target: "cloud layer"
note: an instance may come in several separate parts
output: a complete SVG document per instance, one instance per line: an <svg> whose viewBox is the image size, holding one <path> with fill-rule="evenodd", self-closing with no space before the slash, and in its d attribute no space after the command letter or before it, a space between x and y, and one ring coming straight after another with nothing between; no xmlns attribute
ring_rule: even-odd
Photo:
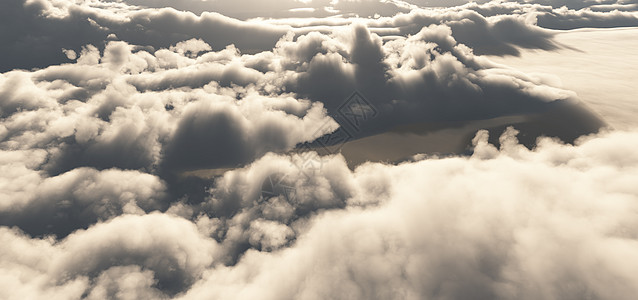
<svg viewBox="0 0 638 300"><path fill-rule="evenodd" d="M451 27L457 40L474 48L480 54L501 54L518 55L516 47L551 49L557 47L551 40L551 34L535 26L554 29L567 29L589 27L637 26L636 3L607 1L601 4L573 5L567 0L567 7L545 2L535 3L520 3L496 1L469 4L442 8L421 7L441 4L431 3L408 3L397 1L333 1L348 11L371 11L360 16L341 12L329 18L296 18L292 15L272 15L277 18L240 20L223 15L224 9L197 10L197 5L240 6L242 11L259 4L230 1L201 2L197 0L175 2L176 9L156 1L152 4L163 8L146 8L130 4L150 5L149 1L85 1L65 2L49 0L9 0L0 4L3 22L7 24L0 32L0 39L6 42L0 47L0 56L12 58L2 61L0 72L18 68L40 68L69 61L68 56L59 49L73 50L78 54L83 45L92 44L103 50L106 41L117 40L159 49L193 38L202 39L216 50L220 50L231 44L249 54L271 49L280 38L290 31L299 34L315 31L329 32L338 27L355 23L363 23L379 34L389 36L415 34L424 26L443 24ZM278 1L273 10L286 12L285 6L292 3ZM381 16L375 15L378 7L395 7ZM316 5L323 6L325 1L303 3L294 1L300 5ZM260 16L264 18L264 9L260 9Z"/></svg>
<svg viewBox="0 0 638 300"><path fill-rule="evenodd" d="M65 299L88 295L92 297L156 297L172 295L179 299L265 298L272 299L352 297L373 298L535 299L540 297L553 298L629 299L636 290L631 256L636 252L635 216L638 193L633 184L638 165L638 157L631 155L638 142L636 133L618 132L586 137L572 147L545 138L533 152L518 144L513 129L508 129L501 137L501 150L487 143L487 132L479 132L474 140L475 147L473 157L427 158L396 166L369 164L350 171L341 157L335 156L326 161L321 173L309 178L300 173L295 164L295 156L266 156L245 169L228 172L216 182L202 211L215 214L221 201L235 197L238 210L232 217L210 217L201 213L192 223L176 215L185 208L175 206L165 214L127 215L94 225L56 242L51 238L33 239L13 229L2 228L4 298L11 299L44 293ZM294 195L281 194L264 198L260 193L263 180L275 174L288 175L276 184L294 187ZM241 248L249 249L238 261L231 258Z"/></svg>
<svg viewBox="0 0 638 300"><path fill-rule="evenodd" d="M253 1L200 3L194 0L174 2L172 9L145 1L95 1L13 0L0 3L0 57L0 131L0 298L7 299L516 299L631 299L637 292L635 275L638 160L638 132L612 130L551 75L529 74L493 62L484 55L504 56L520 54L522 48L553 52L566 47L554 39L558 28L636 26L635 1L560 2L536 1L484 1L443 5L440 1L353 1L282 2L269 13L227 16L203 10L213 4L230 12ZM368 151L383 157L385 149L405 147L385 142L415 136L413 151L367 163ZM419 143L454 141L455 146L415 147ZM361 141L383 141L363 151L356 150Z"/></svg>

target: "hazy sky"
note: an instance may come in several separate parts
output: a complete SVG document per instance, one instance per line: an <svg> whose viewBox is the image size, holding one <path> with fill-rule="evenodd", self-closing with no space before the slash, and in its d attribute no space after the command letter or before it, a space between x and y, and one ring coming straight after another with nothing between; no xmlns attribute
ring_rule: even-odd
<svg viewBox="0 0 638 300"><path fill-rule="evenodd" d="M0 299L634 299L638 291L638 187L637 70L638 5L637 1L390 1L10 0L0 2L0 243Z"/></svg>

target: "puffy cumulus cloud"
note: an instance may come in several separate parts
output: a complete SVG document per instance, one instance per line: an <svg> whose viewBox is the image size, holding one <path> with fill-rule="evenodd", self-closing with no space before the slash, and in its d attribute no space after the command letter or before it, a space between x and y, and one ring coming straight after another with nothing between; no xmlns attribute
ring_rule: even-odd
<svg viewBox="0 0 638 300"><path fill-rule="evenodd" d="M239 20L204 11L199 15L168 8L140 8L121 1L85 1L13 0L0 3L0 17L11 25L0 29L0 56L12 58L1 69L44 67L32 70L13 70L0 75L0 298L13 299L194 299L395 298L512 299L565 298L622 299L637 294L631 259L636 251L637 156L638 136L635 132L607 132L576 138L599 130L604 124L579 104L573 92L557 88L552 77L526 74L494 63L479 54L516 55L519 48L552 50L561 46L553 41L553 33L536 25L548 20L632 17L631 3L598 2L597 8L557 7L536 3L484 2L449 8L422 9L399 1L385 3L406 12L366 18ZM342 154L320 155L314 152L339 132L348 131L349 138L364 138L415 125L422 136L441 129L475 130L469 123L486 128L442 158L424 153L395 164L365 163L358 166ZM357 10L373 1L331 1L327 12ZM515 130L506 126L514 124L521 130L521 144Z"/></svg>
<svg viewBox="0 0 638 300"><path fill-rule="evenodd" d="M597 130L602 124L572 103L573 93L546 85L544 80L502 68L473 53L472 49L454 40L452 27L444 25L432 25L409 37L386 40L359 24L329 34L311 33L297 37L289 35L280 40L272 51L245 55L232 45L220 51L210 51L210 46L202 40L187 40L169 48L155 51L119 41L109 42L103 52L91 45L85 46L76 62L33 71L13 71L1 75L0 88L4 139L0 144L6 151L45 149L48 157L38 169L57 175L79 167L133 169L156 174L163 171L171 173L199 168L226 168L246 164L270 151L286 151L336 129L337 125L326 113L330 113L343 128L347 122L340 113L345 99L356 89L369 97L365 110L378 110L379 116L355 129L361 137L380 132L399 125L413 123L484 119L513 114L541 114L561 106L575 107L556 119L573 121L567 134L549 131L540 133L570 140L581 134Z"/></svg>
<svg viewBox="0 0 638 300"><path fill-rule="evenodd" d="M85 228L99 220L106 220L124 214L139 214L162 209L166 200L164 183L155 176L135 171L107 170L101 172L94 169L84 168L75 169L55 177L46 177L40 172L9 164L2 166L10 171L2 175L3 192L0 224L4 225L17 226L32 235L55 234L64 236L79 228Z"/></svg>
<svg viewBox="0 0 638 300"><path fill-rule="evenodd" d="M473 53L472 49L456 41L451 33L453 29L444 25L433 25L421 29L417 34L404 38L398 37L385 41L362 25L355 25L332 36L313 33L299 37L296 43L285 39L278 43L275 53L285 53L288 59L282 65L293 72L283 81L286 89L313 100L323 102L336 120L345 128L349 123L338 113L355 87L367 99L366 106L379 112L373 120L348 129L364 136L381 132L393 127L413 123L432 123L450 121L487 119L505 115L524 114L544 114L552 110L563 116L551 119L558 122L562 119L575 120L570 125L574 132L566 134L547 129L543 134L553 136L559 136L568 140L596 130L602 125L593 115L577 108L573 93L552 87L542 78L534 78L516 71L504 69ZM563 106L572 107L566 110L554 109Z"/></svg>
<svg viewBox="0 0 638 300"><path fill-rule="evenodd" d="M152 54L123 42L109 42L102 55L96 47L86 46L76 63L55 66L32 72L14 71L3 74L0 80L0 97L4 116L1 146L6 150L44 149L49 156L40 168L54 175L80 167L137 169L153 173L160 165L178 170L193 168L196 160L200 167L226 167L249 162L266 152L288 150L298 143L312 140L321 134L335 129L336 125L327 115L321 104L295 98L288 93L272 94L267 91L268 85L264 74L250 67L258 57L242 56L232 47L217 52L197 53L210 50L209 45L199 40L190 40L166 49L158 50ZM322 125L325 132L318 131ZM212 132L208 126L216 127Z"/></svg>
<svg viewBox="0 0 638 300"><path fill-rule="evenodd" d="M119 41L108 42L103 51L92 45L84 46L75 62L32 71L14 70L0 76L0 105L2 113L0 149L9 157L2 167L10 176L2 178L9 201L3 207L4 225L17 226L31 234L57 234L64 236L79 228L126 213L147 213L154 210L167 210L177 200L189 205L204 202L200 208L209 216L227 218L217 232L222 235L236 230L236 240L229 247L231 261L249 245L275 249L294 240L296 229L271 226L268 218L253 227L244 215L259 215L258 208L245 210L245 199L237 199L231 191L208 202L205 193L211 182L183 176L183 172L207 168L219 173L228 168L244 166L270 152L286 152L301 146L316 147L317 143L304 144L340 129L354 131L353 138L382 133L397 126L427 123L438 129L441 122L479 120L518 114L531 120L529 126L521 126L530 146L538 135L558 136L570 142L580 135L598 130L604 124L576 104L573 93L547 85L544 79L501 67L473 53L471 48L456 41L451 26L431 25L410 36L385 39L359 23L327 35L315 32L296 37L290 34L281 39L271 51L245 55L232 45L216 52L204 41L191 39L157 51ZM341 188L337 194L323 193L313 182L311 191L292 205L281 202L281 213L288 219L286 226L318 210L341 208L348 191ZM375 118L356 126L343 109L344 99L357 89L368 99L344 108L376 112ZM322 181L328 191L334 183ZM189 215L186 211L175 208L179 215ZM196 209L190 214L195 217L201 211ZM116 178L136 184L122 184ZM464 146L451 152L464 152ZM96 181L98 186L83 187ZM275 231L278 236L266 237Z"/></svg>
<svg viewBox="0 0 638 300"><path fill-rule="evenodd" d="M172 294L185 289L196 280L205 269L214 263L216 243L199 232L195 224L183 219L162 214L150 214L142 216L122 216L103 223L99 223L86 230L77 232L60 241L55 241L51 238L33 239L26 236L14 229L0 228L0 235L3 242L2 252L3 286L2 296L6 299L18 299L26 297L33 299L43 299L44 295L49 295L56 299L70 299L84 297L91 299L132 299L136 297L165 297L164 293Z"/></svg>
<svg viewBox="0 0 638 300"><path fill-rule="evenodd" d="M153 286L157 282L153 277L153 272L149 270L142 270L139 266L133 265L134 266L113 267L101 273L97 279L95 285L85 299L167 299L167 296Z"/></svg>
<svg viewBox="0 0 638 300"><path fill-rule="evenodd" d="M275 109L260 97L246 97L236 106L234 98L227 97L219 99L202 100L186 106L182 117L173 136L166 149L164 163L167 168L182 170L209 168L234 167L250 161L268 152L291 149L299 142L312 141L321 135L321 126L328 121L333 131L337 127L336 123L326 117L322 105L308 102L299 102L293 98L285 99L281 108L289 107L307 113L301 118L282 110Z"/></svg>
<svg viewBox="0 0 638 300"><path fill-rule="evenodd" d="M321 103L300 98L291 93L271 92L273 85L265 74L250 67L259 68L263 55L241 55L233 46L214 53L202 40L187 40L170 48L152 51L120 41L108 43L103 52L91 45L84 46L75 63L59 65L33 71L14 70L0 75L0 132L2 202L1 207L2 225L17 226L32 235L51 234L65 236L75 230L122 214L145 213L156 210L165 210L182 195L193 202L209 183L195 180L180 181L179 173L191 169L233 167L246 164L270 151L282 152L336 129L338 125L329 116ZM171 80L176 71L185 78L182 83ZM203 70L203 75L199 76L195 69Z"/></svg>
<svg viewBox="0 0 638 300"><path fill-rule="evenodd" d="M389 197L374 206L362 206L354 204L371 196L353 193L345 209L324 212L315 217L292 246L273 253L250 250L233 266L219 267L206 271L204 277L179 299L213 298L318 299L345 297L356 299L411 299L436 298L469 299L553 298L630 299L637 290L631 258L636 252L636 203L638 192L631 183L636 179L638 158L631 150L638 140L635 133L612 133L584 138L574 146L562 144L550 139L541 140L538 147L531 151L516 142L514 129L509 129L500 137L502 146L498 149L487 142L487 132L480 132L475 139L476 148L473 157L431 158L397 166L363 165L351 175L370 174L368 167L386 175L377 184L390 184Z"/></svg>
<svg viewBox="0 0 638 300"><path fill-rule="evenodd" d="M372 175L362 175L353 179L342 156L323 157L320 167L307 165L308 153L302 153L291 156L277 156L273 154L267 155L245 168L227 172L216 180L213 186L208 190L209 195L205 201L194 207L198 213L197 223L205 228L221 243L225 264L234 264L246 250L252 248L267 251L273 251L289 245L294 241L299 233L305 231L308 219L323 211L345 208L348 200L357 190L354 181L364 181Z"/></svg>
<svg viewBox="0 0 638 300"><path fill-rule="evenodd" d="M638 193L634 184L638 171L638 157L633 150L638 144L636 132L610 132L581 138L575 145L568 145L549 138L540 139L536 148L531 151L517 142L515 129L509 128L501 135L499 148L489 143L487 131L480 131L474 139L474 153L469 157L421 158L399 165L365 164L351 172L341 156L324 157L323 167L309 176L298 164L304 158L294 155L268 155L246 168L226 173L211 191L211 206L223 193L236 194L243 211L236 214L232 222L213 216L201 215L192 222L170 214L131 215L118 217L77 232L57 242L50 238L32 238L5 227L1 228L3 281L6 298L26 296L36 299L44 294L66 299L75 297L112 298L150 297L184 299L264 298L273 299L350 297L356 299L452 298L457 299L527 299L550 298L631 299L636 290L632 259L636 252L636 216ZM286 216L287 207L305 203L315 207L316 212L291 222ZM291 193L269 189L266 195L262 183L270 177L279 185L292 187ZM230 247L243 247L244 252L233 261L228 261ZM243 234L244 246L229 243ZM333 210L328 199L341 199ZM223 235L215 232L221 227L230 228Z"/></svg>
<svg viewBox="0 0 638 300"><path fill-rule="evenodd" d="M0 283L2 287L1 296L6 299L19 299L23 298L38 299L66 299L79 298L89 286L89 280L85 277L80 277L56 284L55 279L47 275L47 270L51 262L50 258L62 252L53 246L54 241L50 238L40 239L34 239L27 236L15 229L10 229L6 227L0 227L0 239L3 245L0 249L2 256L0 265L2 281Z"/></svg>
<svg viewBox="0 0 638 300"><path fill-rule="evenodd" d="M214 183L208 201L200 205L176 204L166 214L126 215L102 222L56 241L53 237L33 238L3 226L0 231L3 242L1 265L7 297L54 295L64 299L83 296L115 298L150 297L185 299L265 298L272 299L351 297L356 299L385 298L523 299L554 298L629 299L637 291L631 258L636 252L636 215L638 195L634 183L638 174L638 157L633 150L638 144L636 132L610 132L583 137L573 145L542 137L533 151L518 143L515 130L509 127L500 137L500 148L488 143L488 133L480 130L474 139L473 155L462 157L421 157L399 165L368 163L351 171L341 155L323 157L320 167L308 167L306 155L267 155L248 167L227 172ZM240 205L237 209L224 212L224 200ZM190 221L176 215L196 216Z"/></svg>
<svg viewBox="0 0 638 300"><path fill-rule="evenodd" d="M122 216L104 223L100 223L86 230L76 232L69 236L58 246L65 250L52 264L49 269L56 278L61 279L86 274L95 274L114 266L138 265L153 272L158 281L158 286L165 290L174 291L183 289L195 280L204 269L213 263L213 259L215 255L216 244L201 234L193 223L183 219L162 214L150 214L142 216Z"/></svg>
<svg viewBox="0 0 638 300"><path fill-rule="evenodd" d="M212 50L211 46L206 43L200 39L192 39L177 43L176 45L169 48L170 50L181 54L188 53L191 57L195 56L196 57L199 53Z"/></svg>
<svg viewBox="0 0 638 300"><path fill-rule="evenodd" d="M533 14L538 7L524 9L515 4L493 3L487 9L485 5L474 4L451 8L413 9L408 12L389 17L372 18L324 18L310 19L306 18L292 19L274 19L264 21L272 24L293 26L298 33L320 30L328 33L341 26L355 24L364 24L372 31L380 35L389 38L400 36L406 37L417 33L424 27L432 25L446 25L452 27L454 37L461 42L475 49L476 54L518 55L517 47L551 50L560 47L552 41L552 33L536 26ZM495 13L496 10L510 13Z"/></svg>

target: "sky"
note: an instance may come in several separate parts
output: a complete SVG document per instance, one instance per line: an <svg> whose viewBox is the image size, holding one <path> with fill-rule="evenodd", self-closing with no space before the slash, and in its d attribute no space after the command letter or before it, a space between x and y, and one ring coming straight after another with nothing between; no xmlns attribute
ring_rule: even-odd
<svg viewBox="0 0 638 300"><path fill-rule="evenodd" d="M5 0L0 7L0 299L629 299L638 293L638 120L638 54L638 0L524 0L514 1L232 0Z"/></svg>

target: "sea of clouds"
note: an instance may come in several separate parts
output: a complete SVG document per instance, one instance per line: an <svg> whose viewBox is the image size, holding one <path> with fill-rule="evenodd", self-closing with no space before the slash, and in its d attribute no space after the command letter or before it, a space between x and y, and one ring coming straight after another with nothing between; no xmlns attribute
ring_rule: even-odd
<svg viewBox="0 0 638 300"><path fill-rule="evenodd" d="M638 286L638 131L610 129L603 118L586 112L575 93L555 86L550 77L528 74L494 63L483 55L518 56L521 49L552 51L566 47L553 39L556 29L638 26L637 1L459 1L446 7L439 1L316 1L312 15L298 16L291 3L282 1L273 15L226 16L221 13L186 11L196 0L176 1L171 8L164 2L85 0L11 0L0 3L0 228L0 299L634 299ZM545 114L559 107L585 116L569 126L570 140L542 136L531 146L518 142L516 125L494 135L485 130L476 131L465 153L422 153L397 164L368 162L353 168L339 152L320 157L295 150L345 125L335 112L355 90L378 115L357 128L361 137L382 133L398 126L423 122L453 122ZM195 176L200 170L212 170L215 176ZM307 166L310 160L320 160L320 165ZM383 14L371 13L381 6Z"/></svg>

